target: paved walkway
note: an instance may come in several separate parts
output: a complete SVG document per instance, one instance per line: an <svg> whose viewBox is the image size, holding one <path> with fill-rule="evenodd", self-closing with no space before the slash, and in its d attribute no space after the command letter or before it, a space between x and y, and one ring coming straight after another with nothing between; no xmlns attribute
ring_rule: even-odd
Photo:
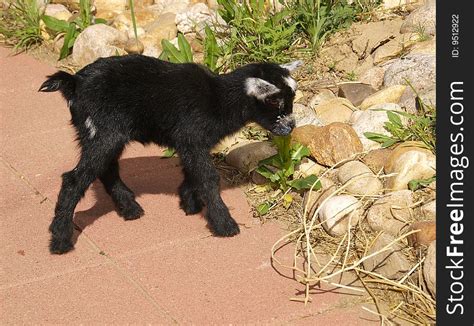
<svg viewBox="0 0 474 326"><path fill-rule="evenodd" d="M284 233L277 223L260 224L252 219L244 194L239 188L224 187L223 198L243 230L239 236L228 239L211 237L202 215L185 216L178 206L177 187L182 179L178 159L159 159L160 150L152 146L146 148L137 144L129 147L121 161L123 179L136 193L146 213L141 219L126 222L117 215L110 200L99 183L94 184L76 209L75 223L81 228L74 251L62 256L51 256L48 251L48 229L61 180L60 175L74 166L78 156L72 129L69 125L69 111L58 93L37 93L39 86L55 69L26 55L10 56L8 49L0 48L0 80L1 150L0 174L1 186L0 219L0 324L89 324L96 323L119 324L230 324L365 325L374 318L363 311L353 298L331 292L321 292L313 296L313 302L307 306L288 300L304 289L285 270L286 279L274 270L269 257L272 244Z"/></svg>

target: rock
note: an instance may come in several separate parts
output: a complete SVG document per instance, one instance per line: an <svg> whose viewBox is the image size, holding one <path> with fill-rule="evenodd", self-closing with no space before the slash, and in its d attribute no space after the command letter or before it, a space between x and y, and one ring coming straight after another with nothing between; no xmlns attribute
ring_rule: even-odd
<svg viewBox="0 0 474 326"><path fill-rule="evenodd" d="M143 55L144 55L157 58L159 57L162 51L161 44L158 44L158 43L154 38L146 36L140 38L140 39L144 46L144 50Z"/></svg>
<svg viewBox="0 0 474 326"><path fill-rule="evenodd" d="M435 221L436 219L436 202L437 201L433 200L421 206L420 211L421 215L426 219L428 220Z"/></svg>
<svg viewBox="0 0 474 326"><path fill-rule="evenodd" d="M401 27L400 30L401 33L423 33L431 35L436 35L436 1L428 1L425 5L415 10L411 13L406 18Z"/></svg>
<svg viewBox="0 0 474 326"><path fill-rule="evenodd" d="M384 0L382 3L382 7L387 10L389 9L393 9L399 7L404 6L408 4L415 3L418 1L414 0Z"/></svg>
<svg viewBox="0 0 474 326"><path fill-rule="evenodd" d="M68 19L73 15L69 11L64 5L60 4L47 4L45 8L45 10L44 14L55 18L61 20L68 21Z"/></svg>
<svg viewBox="0 0 474 326"><path fill-rule="evenodd" d="M407 189L409 181L416 179L425 179L433 177L436 173L436 157L432 152L425 148L419 147L421 145L414 142L405 142L395 148L387 160L385 167L386 174L396 173L397 175L387 178L387 188L389 189L396 190Z"/></svg>
<svg viewBox="0 0 474 326"><path fill-rule="evenodd" d="M335 45L330 47L322 50L322 55L325 61L334 64L334 67L336 70L348 73L352 73L356 69L359 58L352 50L349 45L345 44Z"/></svg>
<svg viewBox="0 0 474 326"><path fill-rule="evenodd" d="M358 76L360 81L360 76L366 73L366 72L374 67L374 60L372 55L368 55L368 56L358 62L357 66L354 71L355 75Z"/></svg>
<svg viewBox="0 0 474 326"><path fill-rule="evenodd" d="M393 243L389 249L381 252L368 259L363 262L364 269L375 272L389 279L398 279L404 276L410 269L410 264L408 260L405 256L402 251L404 247L398 242ZM371 248L367 251L367 256L380 251L394 241L396 239L391 235L383 233L382 232L376 240Z"/></svg>
<svg viewBox="0 0 474 326"><path fill-rule="evenodd" d="M134 35L133 24L130 11L124 11L116 16L113 23L113 27L114 27L121 31L126 31L130 36ZM139 9L135 10L136 26L144 31L146 26L152 23L157 19L158 15L157 13L153 11L146 8L147 9Z"/></svg>
<svg viewBox="0 0 474 326"><path fill-rule="evenodd" d="M315 162L308 158L304 158L296 168L295 175L297 177L301 177L305 178L311 175L315 175L317 176L325 170L325 167Z"/></svg>
<svg viewBox="0 0 474 326"><path fill-rule="evenodd" d="M240 143L244 143L247 144L246 138L243 133L242 130L239 131L231 135L227 136L223 139L216 145L212 148L211 153L224 153L228 151Z"/></svg>
<svg viewBox="0 0 474 326"><path fill-rule="evenodd" d="M407 232L415 230L421 230L418 232L412 234L407 237L409 245L414 246L412 247L417 247L421 245L428 246L432 241L436 240L436 222L432 221L422 221L420 222L416 222L409 226Z"/></svg>
<svg viewBox="0 0 474 326"><path fill-rule="evenodd" d="M367 166L363 163L359 161L350 161L339 167L337 175L339 180L343 185L348 183L348 186L344 189L351 194L358 195L363 195L367 196L379 194L383 190L383 186L381 182Z"/></svg>
<svg viewBox="0 0 474 326"><path fill-rule="evenodd" d="M150 9L162 14L168 12L176 14L183 11L187 9L191 2L190 0L155 0L155 5L149 7L149 10Z"/></svg>
<svg viewBox="0 0 474 326"><path fill-rule="evenodd" d="M324 125L329 124L335 122L341 122L345 123L349 121L353 111L357 110L350 101L344 98L335 98L330 100L329 100L324 103L317 106L315 108L316 115L319 119Z"/></svg>
<svg viewBox="0 0 474 326"><path fill-rule="evenodd" d="M242 173L247 173L257 167L259 162L264 159L276 154L277 150L272 146L270 142L244 142L230 151L225 158L225 160L228 164L239 169Z"/></svg>
<svg viewBox="0 0 474 326"><path fill-rule="evenodd" d="M377 22L373 22L365 24L355 25L354 28L357 34L359 34L352 42L352 48L358 57L364 57L370 55L374 50L376 48L385 42L399 35L399 31L403 21L399 18L394 20L389 20Z"/></svg>
<svg viewBox="0 0 474 326"><path fill-rule="evenodd" d="M185 10L178 13L176 16L175 22L177 26L178 31L184 34L194 32L202 36L204 35L204 29L206 25L214 26L214 29L221 30L220 26L225 26L226 24L224 20L215 12L210 10L205 4L201 3L196 3L196 4Z"/></svg>
<svg viewBox="0 0 474 326"><path fill-rule="evenodd" d="M412 192L408 190L402 190L389 193L385 196L376 200L367 212L367 221L372 230L376 232L383 231L397 237L401 230L406 224L401 221L406 221L410 219L412 215L411 213L413 201Z"/></svg>
<svg viewBox="0 0 474 326"><path fill-rule="evenodd" d="M319 218L322 223L323 228L332 236L340 236L346 233L350 227L357 225L361 215L360 209L362 205L357 198L349 195L336 195L336 196L329 198L326 202L322 204L319 214Z"/></svg>
<svg viewBox="0 0 474 326"><path fill-rule="evenodd" d="M147 36L153 38L157 44L161 45L161 41L164 39L171 40L177 36L177 27L175 23L175 19L176 15L172 13L168 12L159 16L154 20L144 26Z"/></svg>
<svg viewBox="0 0 474 326"><path fill-rule="evenodd" d="M50 0L52 1L44 0L36 0L37 5L38 3L39 9L45 8L45 7L48 3L51 4L60 4L65 5L63 6L69 9L67 10L71 12L75 11L79 11L80 9L80 0ZM7 0L7 4L9 1Z"/></svg>
<svg viewBox="0 0 474 326"><path fill-rule="evenodd" d="M383 170L387 160L392 151L392 149L386 148L379 148L381 149L376 149L371 151L363 158L363 162L375 173L378 173Z"/></svg>
<svg viewBox="0 0 474 326"><path fill-rule="evenodd" d="M362 151L362 145L355 131L347 124L335 122L323 127L319 127L308 125L293 129L292 139L308 147L312 155L320 165L331 166L341 161L349 158Z"/></svg>
<svg viewBox="0 0 474 326"><path fill-rule="evenodd" d="M358 136L363 146L363 150L367 151L380 148L381 144L367 138L363 133L370 132L377 133L389 136L392 135L383 127L388 120L386 111L378 111L381 110L385 110L402 111L399 105L391 103L387 103L385 104L377 105L373 106L366 110L362 111L360 110L353 113L350 120L352 127Z"/></svg>
<svg viewBox="0 0 474 326"><path fill-rule="evenodd" d="M370 107L376 105L386 103L398 103L402 95L406 88L406 85L394 85L383 89L375 93L363 100L359 107L361 110L365 110Z"/></svg>
<svg viewBox="0 0 474 326"><path fill-rule="evenodd" d="M142 54L144 51L144 47L143 43L139 40L133 39L129 39L126 43L124 47L124 50L129 54Z"/></svg>
<svg viewBox="0 0 474 326"><path fill-rule="evenodd" d="M318 177L321 184L321 188L317 191L306 192L304 196L303 205L304 208L308 213L309 218L312 218L320 204L333 193L336 189L334 182L330 179L326 177Z"/></svg>
<svg viewBox="0 0 474 326"><path fill-rule="evenodd" d="M105 11L103 10L110 11L120 12L125 11L125 10L128 4L128 0L94 0L94 5L97 9L97 11Z"/></svg>
<svg viewBox="0 0 474 326"><path fill-rule="evenodd" d="M339 86L338 96L348 99L354 106L359 106L365 98L376 92L372 86L366 84L360 83L351 83L347 84L343 84Z"/></svg>
<svg viewBox="0 0 474 326"><path fill-rule="evenodd" d="M361 74L359 79L361 83L363 83L371 85L374 89L378 90L382 86L386 69L386 68L378 66L376 66L372 68Z"/></svg>
<svg viewBox="0 0 474 326"><path fill-rule="evenodd" d="M293 106L293 115L295 119L296 127L298 127L306 125L310 125L321 126L323 125L321 121L318 118L316 114L313 110L309 108L304 105L297 103L296 102Z"/></svg>
<svg viewBox="0 0 474 326"><path fill-rule="evenodd" d="M403 106L408 113L417 114L421 114L416 107L416 94L411 88L407 88L400 99L400 105ZM436 86L434 83L431 87L420 92L418 94L420 98L425 104L435 108L436 100Z"/></svg>
<svg viewBox="0 0 474 326"><path fill-rule="evenodd" d="M423 266L423 275L428 289L434 298L436 295L436 241L433 241L429 246L427 252L425 260Z"/></svg>
<svg viewBox="0 0 474 326"><path fill-rule="evenodd" d="M408 55L402 58L395 60L388 66L384 76L384 86L402 85L406 85L406 80L408 80L419 93L433 87L436 79L436 60L435 55L413 54L415 55Z"/></svg>
<svg viewBox="0 0 474 326"><path fill-rule="evenodd" d="M254 169L251 173L251 177L252 183L253 183L257 185L263 185L269 182L269 180L256 171Z"/></svg>
<svg viewBox="0 0 474 326"><path fill-rule="evenodd" d="M328 89L321 89L318 93L313 96L309 102L309 107L313 109L317 106L326 102L332 99L336 98L336 97L333 92Z"/></svg>
<svg viewBox="0 0 474 326"><path fill-rule="evenodd" d="M409 33L405 34L399 35L393 39L376 49L373 55L374 60L374 64L379 64L383 62L387 61L400 55L406 48L415 43L418 39L419 35L415 33Z"/></svg>
<svg viewBox="0 0 474 326"><path fill-rule="evenodd" d="M92 62L101 57L106 57L124 54L127 53L122 49L128 39L127 36L114 28L103 24L96 24L88 27L82 32L78 36L74 44L72 56L75 62L80 66L84 66Z"/></svg>
<svg viewBox="0 0 474 326"><path fill-rule="evenodd" d="M409 54L412 55L416 54L435 55L436 53L436 39L434 38L430 38L429 40L418 42L412 45L409 50Z"/></svg>

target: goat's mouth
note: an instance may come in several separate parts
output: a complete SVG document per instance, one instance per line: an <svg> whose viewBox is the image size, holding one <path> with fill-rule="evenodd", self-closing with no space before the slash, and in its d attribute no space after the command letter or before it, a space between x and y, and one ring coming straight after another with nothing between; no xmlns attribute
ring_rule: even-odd
<svg viewBox="0 0 474 326"><path fill-rule="evenodd" d="M294 128L295 126L295 122L294 118L290 115L282 117L279 117L275 124L274 124L270 130L274 135L279 136L286 136L290 134Z"/></svg>

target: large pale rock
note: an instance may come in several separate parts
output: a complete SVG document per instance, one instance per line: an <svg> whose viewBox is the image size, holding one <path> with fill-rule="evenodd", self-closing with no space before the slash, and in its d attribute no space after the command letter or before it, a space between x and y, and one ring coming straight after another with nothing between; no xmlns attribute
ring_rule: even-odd
<svg viewBox="0 0 474 326"><path fill-rule="evenodd" d="M428 289L434 298L436 295L436 241L433 241L429 246L425 260L423 266L423 275Z"/></svg>
<svg viewBox="0 0 474 326"><path fill-rule="evenodd" d="M405 111L409 113L416 114L423 114L423 112L418 112L416 105L416 95L411 88L407 88L400 99L400 105L404 107ZM421 90L418 94L423 103L434 108L436 107L436 86L434 83L430 88Z"/></svg>
<svg viewBox="0 0 474 326"><path fill-rule="evenodd" d="M409 54L413 55L414 54L415 54L436 55L436 39L433 37L428 40L424 41L418 42L412 45L409 50Z"/></svg>
<svg viewBox="0 0 474 326"><path fill-rule="evenodd" d="M407 231L419 230L420 231L412 234L407 237L409 244L415 247L422 246L422 245L427 246L433 241L436 240L436 221L422 221L420 222L416 222L408 227Z"/></svg>
<svg viewBox="0 0 474 326"><path fill-rule="evenodd" d="M388 20L377 22L372 22L355 26L354 29L358 35L352 42L352 48L359 57L363 57L368 55L374 51L377 47L398 35L401 26L403 22L400 18L393 20Z"/></svg>
<svg viewBox="0 0 474 326"><path fill-rule="evenodd" d="M94 0L94 5L97 9L97 11L111 11L120 12L124 11L127 7L128 3L128 0Z"/></svg>
<svg viewBox="0 0 474 326"><path fill-rule="evenodd" d="M315 112L311 109L304 105L303 104L295 103L293 106L293 115L295 119L295 123L296 127L304 126L305 125L309 125L322 126L323 124L317 116Z"/></svg>
<svg viewBox="0 0 474 326"><path fill-rule="evenodd" d="M360 82L363 83L371 85L376 90L380 89L383 84L384 77L386 69L386 68L380 66L376 66L374 67L369 69L361 74L359 78Z"/></svg>
<svg viewBox="0 0 474 326"><path fill-rule="evenodd" d="M401 27L400 32L403 33L425 33L431 35L435 35L436 31L436 1L428 1L425 5L413 11L405 20Z"/></svg>
<svg viewBox="0 0 474 326"><path fill-rule="evenodd" d="M407 221L411 218L412 214L413 196L411 191L407 190L402 190L389 193L385 196L379 199L377 199L367 212L367 221L372 230L377 231L383 231L394 236L398 236L403 227L406 225L403 221Z"/></svg>
<svg viewBox="0 0 474 326"><path fill-rule="evenodd" d="M340 97L348 99L354 106L359 106L362 102L365 99L371 95L376 92L374 88L368 84L358 83L349 83L347 84L343 84L339 86L338 95Z"/></svg>
<svg viewBox="0 0 474 326"><path fill-rule="evenodd" d="M204 29L206 25L213 26L219 30L222 30L218 27L226 24L224 20L215 12L210 10L205 4L201 3L197 3L185 10L178 13L176 16L175 22L177 26L179 32L184 34L194 32L200 35L204 35Z"/></svg>
<svg viewBox="0 0 474 326"><path fill-rule="evenodd" d="M145 25L144 28L148 37L153 38L157 44L161 46L161 41L164 39L171 40L177 36L177 27L175 23L175 19L176 15L173 13L168 12L159 16L154 20Z"/></svg>
<svg viewBox="0 0 474 326"><path fill-rule="evenodd" d="M359 107L361 110L365 110L372 106L380 104L389 103L398 103L405 90L407 86L403 85L394 85L383 89L371 95L363 100Z"/></svg>
<svg viewBox="0 0 474 326"><path fill-rule="evenodd" d="M317 191L310 191L306 192L304 196L303 205L304 209L308 212L308 216L311 218L313 217L318 207L336 190L336 186L330 178L324 176L318 178L321 184L321 188Z"/></svg>
<svg viewBox="0 0 474 326"><path fill-rule="evenodd" d="M295 177L303 177L303 178L307 177L311 175L315 175L317 176L325 170L325 167L319 164L308 158L304 158L298 165L295 170Z"/></svg>
<svg viewBox="0 0 474 326"><path fill-rule="evenodd" d="M146 8L136 9L135 12L136 24L137 28L142 30L144 33L146 25L153 23L157 19L158 15L157 13L153 11ZM134 35L133 24L131 15L130 11L124 11L116 16L113 23L114 27L121 31L126 31L129 35L130 38Z"/></svg>
<svg viewBox="0 0 474 326"><path fill-rule="evenodd" d="M358 80L360 81L360 76L361 76L374 67L374 60L372 55L369 55L364 58L365 59L359 60L359 61L356 68L355 67L354 72Z"/></svg>
<svg viewBox="0 0 474 326"><path fill-rule="evenodd" d="M187 9L187 7L191 4L191 0L155 0L155 5L149 7L149 9L156 11L159 13L163 14L167 12L173 13L176 14L183 11Z"/></svg>
<svg viewBox="0 0 474 326"><path fill-rule="evenodd" d="M423 217L428 220L435 221L436 219L436 201L434 200L431 201L425 204L420 207L420 212Z"/></svg>
<svg viewBox="0 0 474 326"><path fill-rule="evenodd" d="M363 262L364 269L375 272L390 279L398 279L404 276L411 268L410 263L402 251L404 247L400 242L396 242L390 246L389 250L381 251L381 250L393 242L395 239L392 235L381 233L367 253L368 256L378 252L379 253L371 257Z"/></svg>
<svg viewBox="0 0 474 326"><path fill-rule="evenodd" d="M404 6L415 3L418 1L416 0L386 0L382 1L382 7L385 9L393 9L399 7Z"/></svg>
<svg viewBox="0 0 474 326"><path fill-rule="evenodd" d="M386 111L378 111L381 110L385 110L402 111L399 105L391 103L387 103L373 106L366 110L355 111L352 115L350 121L352 127L358 136L363 146L364 151L366 151L380 148L382 145L367 138L363 133L370 132L377 133L389 136L392 135L383 127L388 120Z"/></svg>
<svg viewBox="0 0 474 326"><path fill-rule="evenodd" d="M387 188L389 189L396 190L407 189L409 181L416 179L425 179L433 177L436 173L436 158L434 154L427 149L421 147L413 142L407 142L404 144L400 145L395 148L389 157L385 166L385 173L390 174L394 173L397 175L387 178Z"/></svg>
<svg viewBox="0 0 474 326"><path fill-rule="evenodd" d="M392 149L386 148L379 148L381 149L376 149L369 152L363 159L364 164L365 164L375 173L379 173L379 172L384 170L384 165L385 167L386 162L392 151Z"/></svg>
<svg viewBox="0 0 474 326"><path fill-rule="evenodd" d="M103 24L96 24L88 27L82 32L78 36L74 44L72 56L75 62L80 66L86 65L101 57L108 57L126 53L123 49L128 39L127 36L114 28Z"/></svg>
<svg viewBox="0 0 474 326"><path fill-rule="evenodd" d="M419 35L415 33L409 33L403 34L397 36L393 39L376 49L373 55L374 60L374 64L379 64L385 62L398 56L408 47L413 44L419 39Z"/></svg>
<svg viewBox="0 0 474 326"><path fill-rule="evenodd" d="M337 175L339 180L343 185L347 183L348 184L345 190L351 194L358 195L363 195L367 196L379 194L383 190L383 186L381 182L367 166L363 163L359 161L350 161L338 168Z"/></svg>
<svg viewBox="0 0 474 326"><path fill-rule="evenodd" d="M319 218L322 223L323 228L332 236L340 236L346 233L349 229L357 224L361 216L361 211L360 209L362 205L358 199L350 195L336 195L336 196L329 198L326 202L322 204L319 214Z"/></svg>
<svg viewBox="0 0 474 326"><path fill-rule="evenodd" d="M332 91L328 89L321 89L318 93L313 96L309 102L309 107L313 109L317 106L335 98L337 98L336 97Z"/></svg>
<svg viewBox="0 0 474 326"><path fill-rule="evenodd" d="M335 122L340 122L345 123L349 121L351 116L353 112L357 110L350 101L344 98L335 98L328 101L315 107L315 111L317 116L321 122L325 125Z"/></svg>
<svg viewBox="0 0 474 326"><path fill-rule="evenodd" d="M64 5L60 4L47 4L45 8L45 10L44 14L48 16L51 16L57 19L67 21L73 15L69 11Z"/></svg>
<svg viewBox="0 0 474 326"><path fill-rule="evenodd" d="M276 154L277 150L272 146L270 142L246 142L248 143L243 143L239 146L232 149L227 155L225 159L228 164L235 167L245 174L257 167L259 162L264 159Z"/></svg>
<svg viewBox="0 0 474 326"><path fill-rule="evenodd" d="M417 92L421 92L432 87L435 83L436 77L436 59L435 55L415 54L411 55L408 55L402 58L395 60L388 66L384 76L384 86L405 85L407 80L411 83Z"/></svg>
<svg viewBox="0 0 474 326"><path fill-rule="evenodd" d="M331 166L341 161L349 158L362 151L362 145L356 133L349 125L342 123L333 123L323 127L319 127L308 125L293 129L292 139L306 146L310 149L312 155L320 165Z"/></svg>

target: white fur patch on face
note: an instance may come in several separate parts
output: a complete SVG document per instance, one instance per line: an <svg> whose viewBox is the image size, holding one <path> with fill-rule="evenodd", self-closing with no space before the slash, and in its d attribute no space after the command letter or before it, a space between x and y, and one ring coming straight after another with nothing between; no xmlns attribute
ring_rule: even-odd
<svg viewBox="0 0 474 326"><path fill-rule="evenodd" d="M274 85L262 79L258 78L252 78L247 78L245 82L246 95L257 97L256 98L263 101L266 97L279 92L281 90Z"/></svg>
<svg viewBox="0 0 474 326"><path fill-rule="evenodd" d="M88 117L85 122L85 125L89 132L89 138L92 139L93 139L97 131L96 127L93 122L91 118L92 117Z"/></svg>
<svg viewBox="0 0 474 326"><path fill-rule="evenodd" d="M296 91L297 87L297 82L292 78L288 76L283 78L285 82L293 91L294 92Z"/></svg>
<svg viewBox="0 0 474 326"><path fill-rule="evenodd" d="M303 61L299 60L297 60L286 64L282 64L279 66L291 72L293 71L302 65L303 65Z"/></svg>

